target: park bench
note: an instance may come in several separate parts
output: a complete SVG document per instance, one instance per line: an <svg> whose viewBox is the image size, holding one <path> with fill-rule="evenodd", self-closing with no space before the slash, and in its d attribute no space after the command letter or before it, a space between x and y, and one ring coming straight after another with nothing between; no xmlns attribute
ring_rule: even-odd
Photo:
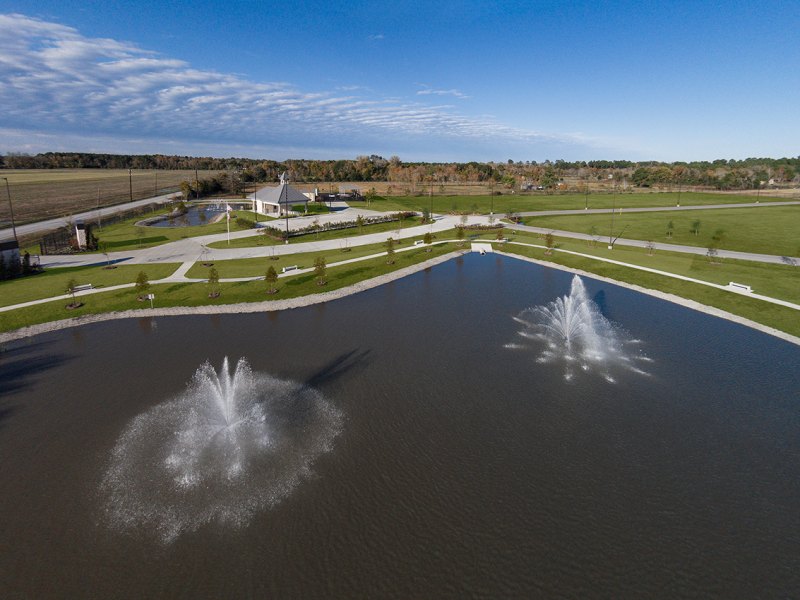
<svg viewBox="0 0 800 600"><path fill-rule="evenodd" d="M93 286L90 282L86 284L77 285L74 287L74 291L77 292L89 290L93 289Z"/></svg>
<svg viewBox="0 0 800 600"><path fill-rule="evenodd" d="M286 266L282 268L282 273L285 273L289 271L297 270L299 266L295 265L291 265L293 266Z"/></svg>
<svg viewBox="0 0 800 600"><path fill-rule="evenodd" d="M751 293L752 291L751 286L746 285L733 282L729 282L728 286L734 290L742 292Z"/></svg>
<svg viewBox="0 0 800 600"><path fill-rule="evenodd" d="M412 244L415 246L423 245L425 242L422 240L417 240Z"/></svg>

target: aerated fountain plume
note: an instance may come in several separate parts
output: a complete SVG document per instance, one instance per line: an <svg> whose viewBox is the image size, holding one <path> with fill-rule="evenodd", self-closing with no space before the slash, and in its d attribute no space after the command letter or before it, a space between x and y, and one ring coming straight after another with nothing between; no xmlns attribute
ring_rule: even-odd
<svg viewBox="0 0 800 600"><path fill-rule="evenodd" d="M529 308L513 318L524 327L517 332L527 342L506 344L507 348L523 349L533 347L540 351L538 363L560 362L564 363L564 375L567 380L574 378L577 368L584 372L599 372L609 382L615 382L614 370L620 368L646 374L634 364L639 361L649 361L646 357L631 352L629 347L639 342L626 337L623 332L602 315L597 304L588 298L582 279L576 275L572 281L569 295L558 298L546 305Z"/></svg>
<svg viewBox="0 0 800 600"><path fill-rule="evenodd" d="M199 367L184 393L137 416L121 435L112 453L108 468L100 487L104 500L104 519L111 528L151 530L166 543L207 523L237 527L245 526L254 515L282 500L310 473L312 464L319 455L331 449L333 440L341 428L342 415L317 391L307 386L254 373L245 359L240 359L232 372L226 357L218 373L207 361Z"/></svg>

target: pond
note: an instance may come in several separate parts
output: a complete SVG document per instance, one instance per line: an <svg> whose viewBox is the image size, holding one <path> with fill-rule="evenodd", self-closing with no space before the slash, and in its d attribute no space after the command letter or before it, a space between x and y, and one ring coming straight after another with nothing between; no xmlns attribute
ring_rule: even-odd
<svg viewBox="0 0 800 600"><path fill-rule="evenodd" d="M188 206L186 212L182 215L171 217L165 215L162 219L150 221L146 226L155 227L183 227L203 225L215 222L224 217L226 210L226 205L223 201L219 203L207 203ZM236 205L230 204L231 208L238 210L238 206L244 206L240 203Z"/></svg>
<svg viewBox="0 0 800 600"><path fill-rule="evenodd" d="M577 288L572 275L497 256L470 255L381 287L330 303L277 313L135 319L86 326L7 344L0 354L0 507L4 548L0 556L0 594L4 597L550 597L788 597L800 590L800 414L799 347L753 330L586 277ZM580 321L578 334L560 325Z"/></svg>

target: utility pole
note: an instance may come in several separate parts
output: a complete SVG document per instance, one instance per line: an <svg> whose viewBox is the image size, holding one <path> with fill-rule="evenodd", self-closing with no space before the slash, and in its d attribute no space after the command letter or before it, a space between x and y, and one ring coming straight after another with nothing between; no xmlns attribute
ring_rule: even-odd
<svg viewBox="0 0 800 600"><path fill-rule="evenodd" d="M11 200L9 182L7 177L2 177L5 181L9 206L11 222L14 239L19 248L19 244L15 224L13 210L12 202Z"/></svg>
<svg viewBox="0 0 800 600"><path fill-rule="evenodd" d="M129 167L128 172L129 170L129 198L131 202L133 202L132 187L132 171Z"/></svg>
<svg viewBox="0 0 800 600"><path fill-rule="evenodd" d="M154 195L155 196L159 195L158 194L157 174L157 169L155 172Z"/></svg>
<svg viewBox="0 0 800 600"><path fill-rule="evenodd" d="M196 182L195 191L195 195L196 199L199 199L199 190L198 171L196 167L195 169L195 184Z"/></svg>

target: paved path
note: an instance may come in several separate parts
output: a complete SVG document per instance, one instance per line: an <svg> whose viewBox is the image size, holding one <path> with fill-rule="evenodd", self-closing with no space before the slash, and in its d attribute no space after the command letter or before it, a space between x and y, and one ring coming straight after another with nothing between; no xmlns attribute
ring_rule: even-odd
<svg viewBox="0 0 800 600"><path fill-rule="evenodd" d="M94 209L70 215L72 221L96 222L99 216L102 217L117 214L138 207L154 203L163 204L170 202L175 193L172 193L121 204ZM67 225L65 216L42 221L16 226L17 235L20 237L32 234L39 234L58 229ZM11 227L4 229L0 229L0 240L14 239Z"/></svg>

